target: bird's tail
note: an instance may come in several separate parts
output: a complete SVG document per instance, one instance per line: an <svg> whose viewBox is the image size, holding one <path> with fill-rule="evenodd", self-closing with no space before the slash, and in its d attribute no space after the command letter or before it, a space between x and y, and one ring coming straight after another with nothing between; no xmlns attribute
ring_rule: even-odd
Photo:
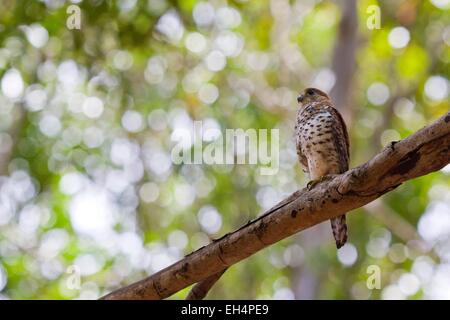
<svg viewBox="0 0 450 320"><path fill-rule="evenodd" d="M341 248L346 242L347 240L347 229L346 218L345 214L342 215L338 217L337 217L330 220L332 229L336 244L337 249Z"/></svg>

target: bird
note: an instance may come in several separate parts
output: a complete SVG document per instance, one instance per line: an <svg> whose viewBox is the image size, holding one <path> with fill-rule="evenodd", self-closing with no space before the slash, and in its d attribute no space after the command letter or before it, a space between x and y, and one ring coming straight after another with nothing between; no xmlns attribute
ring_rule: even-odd
<svg viewBox="0 0 450 320"><path fill-rule="evenodd" d="M301 168L304 172L309 174L310 182L307 184L309 189L318 183L337 174L347 171L349 167L349 138L346 125L340 113L335 107L333 102L329 96L324 92L316 88L307 88L301 92L297 99L298 107L295 125L295 136L297 153ZM337 249L340 249L347 241L348 233L345 213L339 216L330 220L333 234Z"/></svg>

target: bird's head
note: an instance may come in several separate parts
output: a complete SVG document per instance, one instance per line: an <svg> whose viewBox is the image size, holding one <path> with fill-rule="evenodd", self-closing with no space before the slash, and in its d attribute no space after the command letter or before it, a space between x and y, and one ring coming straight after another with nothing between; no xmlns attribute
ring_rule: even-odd
<svg viewBox="0 0 450 320"><path fill-rule="evenodd" d="M327 101L330 99L328 95L322 91L318 89L314 88L307 88L297 97L297 101L298 101L300 107L303 107L308 105L313 102L316 102Z"/></svg>

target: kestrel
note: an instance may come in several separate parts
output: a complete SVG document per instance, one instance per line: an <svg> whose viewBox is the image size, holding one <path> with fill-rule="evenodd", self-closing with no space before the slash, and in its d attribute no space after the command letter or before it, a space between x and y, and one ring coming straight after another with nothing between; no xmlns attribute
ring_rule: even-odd
<svg viewBox="0 0 450 320"><path fill-rule="evenodd" d="M342 173L348 170L349 158L349 139L345 123L340 113L334 108L334 104L326 93L314 88L308 88L303 91L297 99L300 107L297 114L295 129L296 146L300 164L304 172L309 173L310 179L313 184L329 175ZM331 220L331 225L337 248L343 247L347 240L347 227L345 214Z"/></svg>

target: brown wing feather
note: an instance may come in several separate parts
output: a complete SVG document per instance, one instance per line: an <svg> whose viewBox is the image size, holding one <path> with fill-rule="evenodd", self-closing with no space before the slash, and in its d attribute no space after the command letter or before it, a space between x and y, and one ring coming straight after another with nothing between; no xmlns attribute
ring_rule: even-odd
<svg viewBox="0 0 450 320"><path fill-rule="evenodd" d="M338 122L339 125L333 126L333 135L334 143L338 153L339 159L339 168L341 172L347 171L349 167L349 139L347 130L346 125L340 113L334 108L330 107L329 109L331 114L333 114L333 118ZM335 238L336 246L339 249L347 242L348 234L345 214L337 217L330 220L334 238Z"/></svg>

